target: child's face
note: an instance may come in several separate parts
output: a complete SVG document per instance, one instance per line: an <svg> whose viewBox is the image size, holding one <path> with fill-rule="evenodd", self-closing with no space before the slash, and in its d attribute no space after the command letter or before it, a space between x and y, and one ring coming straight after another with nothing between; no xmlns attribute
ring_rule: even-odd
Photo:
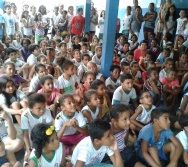
<svg viewBox="0 0 188 167"><path fill-rule="evenodd" d="M110 129L106 131L101 139L102 140L99 140L101 147L103 145L107 147L111 147L109 146L113 145L115 139L111 129Z"/></svg>
<svg viewBox="0 0 188 167"><path fill-rule="evenodd" d="M40 49L37 47L36 47L33 52L33 55L38 56L40 53Z"/></svg>
<svg viewBox="0 0 188 167"><path fill-rule="evenodd" d="M87 85L91 85L91 84L95 79L95 75L90 74L89 76L88 74L85 80L85 82Z"/></svg>
<svg viewBox="0 0 188 167"><path fill-rule="evenodd" d="M173 63L174 62L170 61L166 63L165 66L165 67L167 70L172 68L173 67Z"/></svg>
<svg viewBox="0 0 188 167"><path fill-rule="evenodd" d="M47 63L47 59L45 57L41 57L39 62L42 64L46 65Z"/></svg>
<svg viewBox="0 0 188 167"><path fill-rule="evenodd" d="M5 146L3 141L1 139L0 144L0 157L4 156L5 154Z"/></svg>
<svg viewBox="0 0 188 167"><path fill-rule="evenodd" d="M76 75L78 75L78 67L74 65L74 68L73 73Z"/></svg>
<svg viewBox="0 0 188 167"><path fill-rule="evenodd" d="M46 150L50 151L54 151L58 149L59 147L59 140L56 132L54 131L52 135L50 136L49 141L45 146Z"/></svg>
<svg viewBox="0 0 188 167"><path fill-rule="evenodd" d="M97 91L98 95L102 96L106 95L106 88L105 84L102 84L98 86Z"/></svg>
<svg viewBox="0 0 188 167"><path fill-rule="evenodd" d="M56 47L59 47L59 42L56 41Z"/></svg>
<svg viewBox="0 0 188 167"><path fill-rule="evenodd" d="M139 70L139 65L138 64L134 64L131 68L131 70L136 72L137 71Z"/></svg>
<svg viewBox="0 0 188 167"><path fill-rule="evenodd" d="M170 12L172 15L175 11L175 8L173 7L170 8Z"/></svg>
<svg viewBox="0 0 188 167"><path fill-rule="evenodd" d="M102 55L102 48L98 48L96 52L96 55L99 57L103 56Z"/></svg>
<svg viewBox="0 0 188 167"><path fill-rule="evenodd" d="M157 42L154 40L151 41L151 46L154 47L158 46L157 45Z"/></svg>
<svg viewBox="0 0 188 167"><path fill-rule="evenodd" d="M43 42L41 45L41 47L44 51L46 48L46 43Z"/></svg>
<svg viewBox="0 0 188 167"><path fill-rule="evenodd" d="M182 54L180 58L180 60L182 63L186 63L188 59L188 58L187 54Z"/></svg>
<svg viewBox="0 0 188 167"><path fill-rule="evenodd" d="M10 14L11 12L11 8L9 7L8 6L5 10L7 14Z"/></svg>
<svg viewBox="0 0 188 167"><path fill-rule="evenodd" d="M66 97L68 98L64 99L63 105L61 107L62 110L65 111L69 112L70 113L74 114L76 110L75 99L74 101L73 97Z"/></svg>
<svg viewBox="0 0 188 167"><path fill-rule="evenodd" d="M53 42L50 44L50 48L51 46L54 50L56 48L56 44L57 43Z"/></svg>
<svg viewBox="0 0 188 167"><path fill-rule="evenodd" d="M85 55L82 61L85 66L87 66L88 62L90 61L90 57L86 56Z"/></svg>
<svg viewBox="0 0 188 167"><path fill-rule="evenodd" d="M153 103L153 99L150 93L148 92L144 92L146 93L143 93L141 100L140 98L140 103L143 104L148 105L152 105Z"/></svg>
<svg viewBox="0 0 188 167"><path fill-rule="evenodd" d="M166 130L168 130L170 127L170 117L168 113L166 113L162 115L157 119L154 119L154 123L157 123L160 128Z"/></svg>
<svg viewBox="0 0 188 167"><path fill-rule="evenodd" d="M33 14L34 13L36 12L36 7L34 5L31 9Z"/></svg>
<svg viewBox="0 0 188 167"><path fill-rule="evenodd" d="M151 71L151 72L149 76L149 78L151 78L156 81L160 80L159 79L159 75L157 71L158 70L155 70Z"/></svg>
<svg viewBox="0 0 188 167"><path fill-rule="evenodd" d="M69 42L70 38L70 37L71 36L67 35L64 40L67 42Z"/></svg>
<svg viewBox="0 0 188 167"><path fill-rule="evenodd" d="M87 52L87 46L82 46L82 52L85 53Z"/></svg>
<svg viewBox="0 0 188 167"><path fill-rule="evenodd" d="M72 65L68 67L69 68L65 70L66 74L70 75L70 76L74 74L74 65Z"/></svg>
<svg viewBox="0 0 188 167"><path fill-rule="evenodd" d="M79 43L80 41L78 37L76 37L74 41L76 42L74 43Z"/></svg>
<svg viewBox="0 0 188 167"><path fill-rule="evenodd" d="M81 59L81 55L80 51L75 51L74 56L75 59L80 61Z"/></svg>
<svg viewBox="0 0 188 167"><path fill-rule="evenodd" d="M147 62L150 61L151 61L151 55L150 54L146 54L145 59Z"/></svg>
<svg viewBox="0 0 188 167"><path fill-rule="evenodd" d="M89 103L88 101L88 105L93 105L91 106L99 107L100 105L100 101L98 97L98 96L97 92L96 94L92 94L91 97L91 99Z"/></svg>
<svg viewBox="0 0 188 167"><path fill-rule="evenodd" d="M17 39L15 40L20 40L20 34L16 34L15 38Z"/></svg>
<svg viewBox="0 0 188 167"><path fill-rule="evenodd" d="M149 7L150 11L153 11L154 9L154 5L150 4Z"/></svg>
<svg viewBox="0 0 188 167"><path fill-rule="evenodd" d="M54 7L54 12L57 13L58 13L59 7Z"/></svg>
<svg viewBox="0 0 188 167"><path fill-rule="evenodd" d="M123 83L121 83L121 85L125 91L130 91L133 87L133 80L131 79L125 79Z"/></svg>
<svg viewBox="0 0 188 167"><path fill-rule="evenodd" d="M42 67L40 67L37 73L39 78L41 78L46 75L46 68Z"/></svg>
<svg viewBox="0 0 188 167"><path fill-rule="evenodd" d="M133 60L133 55L127 55L126 58L129 63L131 63Z"/></svg>
<svg viewBox="0 0 188 167"><path fill-rule="evenodd" d="M120 70L125 74L131 73L130 72L130 66L125 66Z"/></svg>
<svg viewBox="0 0 188 167"><path fill-rule="evenodd" d="M120 70L118 68L114 69L111 73L110 71L112 77L115 79L118 79L120 75Z"/></svg>
<svg viewBox="0 0 188 167"><path fill-rule="evenodd" d="M167 78L169 81L173 81L176 77L176 72L175 71L171 71L171 72L167 74Z"/></svg>
<svg viewBox="0 0 188 167"><path fill-rule="evenodd" d="M29 44L27 40L23 40L23 46L26 50L27 49Z"/></svg>
<svg viewBox="0 0 188 167"><path fill-rule="evenodd" d="M44 102L39 102L41 103L35 103L32 109L31 107L30 109L32 113L33 114L39 117L43 115L45 113L46 105Z"/></svg>
<svg viewBox="0 0 188 167"><path fill-rule="evenodd" d="M131 8L127 7L126 9L127 13L130 13L131 12Z"/></svg>
<svg viewBox="0 0 188 167"><path fill-rule="evenodd" d="M148 47L146 43L142 43L141 46L142 51L143 50L147 50L147 46Z"/></svg>
<svg viewBox="0 0 188 167"><path fill-rule="evenodd" d="M63 12L62 15L63 18L65 18L67 14L65 13L67 12Z"/></svg>
<svg viewBox="0 0 188 167"><path fill-rule="evenodd" d="M54 88L53 81L52 79L47 79L44 83L43 88L44 86L44 89L50 92L52 92Z"/></svg>
<svg viewBox="0 0 188 167"><path fill-rule="evenodd" d="M181 10L179 14L180 17L183 18L186 16L186 12L183 10Z"/></svg>
<svg viewBox="0 0 188 167"><path fill-rule="evenodd" d="M67 49L66 45L62 45L60 48L60 49L62 52L66 52L67 50Z"/></svg>
<svg viewBox="0 0 188 167"><path fill-rule="evenodd" d="M5 43L8 44L12 43L11 42L11 40L9 36L8 35L5 39Z"/></svg>
<svg viewBox="0 0 188 167"><path fill-rule="evenodd" d="M70 8L69 9L69 13L73 14L74 9L72 7Z"/></svg>
<svg viewBox="0 0 188 167"><path fill-rule="evenodd" d="M13 81L10 81L6 83L5 93L6 92L8 94L12 94L15 90L15 86Z"/></svg>
<svg viewBox="0 0 188 167"><path fill-rule="evenodd" d="M98 45L98 40L96 39L94 39L93 42L94 45Z"/></svg>
<svg viewBox="0 0 188 167"><path fill-rule="evenodd" d="M178 43L178 45L182 45L184 43L184 39L183 38L179 38Z"/></svg>
<svg viewBox="0 0 188 167"><path fill-rule="evenodd" d="M92 63L88 63L87 66L88 71L90 71L94 73L97 73L97 66L96 65Z"/></svg>
<svg viewBox="0 0 188 167"><path fill-rule="evenodd" d="M9 54L9 56L11 60L11 61L16 62L17 59L16 52L13 52Z"/></svg>
<svg viewBox="0 0 188 167"><path fill-rule="evenodd" d="M124 45L125 41L125 38L121 37L120 40L120 44L123 45Z"/></svg>
<svg viewBox="0 0 188 167"><path fill-rule="evenodd" d="M5 74L10 77L12 77L15 73L15 67L12 65L8 65L6 69L5 70Z"/></svg>
<svg viewBox="0 0 188 167"><path fill-rule="evenodd" d="M163 57L166 58L170 56L170 52L165 50L163 53Z"/></svg>
<svg viewBox="0 0 188 167"><path fill-rule="evenodd" d="M129 44L125 44L123 48L124 53L125 52L129 50Z"/></svg>
<svg viewBox="0 0 188 167"><path fill-rule="evenodd" d="M130 124L130 112L128 111L126 111L120 114L119 115L118 121L115 121L116 126L120 129L129 130Z"/></svg>
<svg viewBox="0 0 188 167"><path fill-rule="evenodd" d="M134 36L133 35L131 39L134 43L137 39L135 35Z"/></svg>

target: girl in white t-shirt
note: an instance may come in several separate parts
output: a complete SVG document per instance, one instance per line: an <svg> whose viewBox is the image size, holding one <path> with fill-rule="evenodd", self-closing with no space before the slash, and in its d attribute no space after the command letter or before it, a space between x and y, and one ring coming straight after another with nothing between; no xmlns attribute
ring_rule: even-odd
<svg viewBox="0 0 188 167"><path fill-rule="evenodd" d="M21 124L21 115L23 111L27 108L27 99L25 94L21 91L16 89L15 85L11 78L7 77L8 76L4 76L0 78L0 107L4 108L2 109L8 112L12 115L14 115L18 123Z"/></svg>
<svg viewBox="0 0 188 167"><path fill-rule="evenodd" d="M49 167L53 166L55 167L66 166L65 153L65 148L63 144L59 142L59 140L54 126L50 126L49 124L40 123L36 125L35 125L31 132L31 139L33 143L33 148L34 148L31 153L29 160L29 166L36 167Z"/></svg>
<svg viewBox="0 0 188 167"><path fill-rule="evenodd" d="M60 98L58 103L56 103L56 107L55 109L57 112L57 108L60 107L61 111L56 117L55 122L55 127L59 140L65 144L66 150L66 155L68 155L72 153L72 148L80 142L87 134L87 129L86 122L82 113L81 112L77 112L76 109L75 101L72 95L68 94L63 94Z"/></svg>
<svg viewBox="0 0 188 167"><path fill-rule="evenodd" d="M86 105L82 108L82 111L81 111L85 118L87 123L89 123L95 119L99 118L100 120L102 117L102 108L100 103L100 99L98 97L97 91L92 89L91 89L87 91L84 96L84 101Z"/></svg>
<svg viewBox="0 0 188 167"><path fill-rule="evenodd" d="M106 11L102 10L100 15L101 19L100 18L98 26L99 28L99 41L102 41L103 37L104 28L105 16L105 12Z"/></svg>
<svg viewBox="0 0 188 167"><path fill-rule="evenodd" d="M22 48L21 42L22 38L22 36L21 32L18 31L17 33L16 31L15 40L14 39L12 43L13 45L16 49L21 50Z"/></svg>

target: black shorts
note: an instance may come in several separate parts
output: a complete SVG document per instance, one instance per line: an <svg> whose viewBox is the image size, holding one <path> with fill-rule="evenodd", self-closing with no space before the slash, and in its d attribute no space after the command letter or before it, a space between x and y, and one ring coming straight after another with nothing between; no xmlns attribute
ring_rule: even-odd
<svg viewBox="0 0 188 167"><path fill-rule="evenodd" d="M89 32L95 34L95 31L91 31Z"/></svg>
<svg viewBox="0 0 188 167"><path fill-rule="evenodd" d="M154 33L154 29L150 28L144 27L144 32L149 32Z"/></svg>

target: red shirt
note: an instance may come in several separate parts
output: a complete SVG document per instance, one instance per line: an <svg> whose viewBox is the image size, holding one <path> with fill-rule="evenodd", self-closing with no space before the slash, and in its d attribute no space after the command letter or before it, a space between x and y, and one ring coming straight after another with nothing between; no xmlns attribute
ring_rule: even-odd
<svg viewBox="0 0 188 167"><path fill-rule="evenodd" d="M81 35L83 29L85 25L85 17L81 16L82 17L76 16L74 16L71 21L71 33L77 35Z"/></svg>
<svg viewBox="0 0 188 167"><path fill-rule="evenodd" d="M134 55L133 59L138 62L139 62L141 58L144 58L146 53L148 50L144 51L143 51L139 48L134 51Z"/></svg>

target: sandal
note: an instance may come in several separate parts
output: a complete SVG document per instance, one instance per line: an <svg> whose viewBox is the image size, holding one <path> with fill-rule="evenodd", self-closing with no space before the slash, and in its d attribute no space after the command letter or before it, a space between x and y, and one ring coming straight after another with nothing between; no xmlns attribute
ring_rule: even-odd
<svg viewBox="0 0 188 167"><path fill-rule="evenodd" d="M28 167L29 165L27 161L24 161L23 166L24 167Z"/></svg>

